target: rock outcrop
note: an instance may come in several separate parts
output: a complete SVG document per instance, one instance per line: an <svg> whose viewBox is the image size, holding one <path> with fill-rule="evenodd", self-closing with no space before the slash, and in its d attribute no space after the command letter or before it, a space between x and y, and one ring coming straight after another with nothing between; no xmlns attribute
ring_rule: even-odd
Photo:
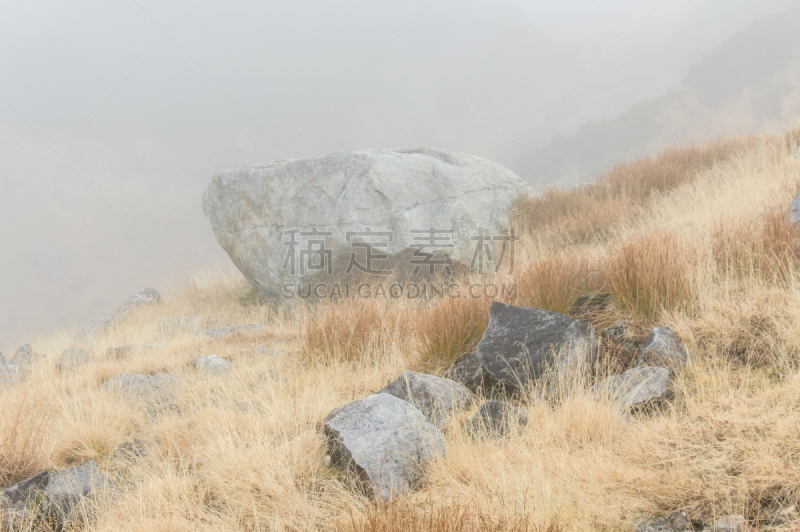
<svg viewBox="0 0 800 532"><path fill-rule="evenodd" d="M449 424L454 414L459 410L467 406L470 400L470 391L457 382L451 380L406 370L402 373L399 378L382 389L377 393L386 393L407 401L421 411L428 421L441 430Z"/></svg>
<svg viewBox="0 0 800 532"><path fill-rule="evenodd" d="M379 393L348 405L325 423L324 430L331 456L331 464L340 466L346 471L355 484L376 498L386 501L411 489L420 481L424 465L432 458L445 455L445 439L441 431L429 423L421 412L411 404L388 394Z"/></svg>
<svg viewBox="0 0 800 532"><path fill-rule="evenodd" d="M471 239L483 228L495 235L507 226L511 202L528 187L520 177L500 165L478 157L426 148L405 150L364 150L334 153L319 158L282 161L246 167L217 174L204 194L204 210L211 222L216 238L233 262L256 289L268 297L279 298L285 294L284 284L300 282L305 276L329 271L323 259L347 260L355 242L368 245L378 243L382 254L395 255L405 250L420 248L419 236L410 231L433 228L450 236L453 246L446 249L452 259L469 264L475 244ZM321 241L326 252L315 253L312 261L300 252L320 248ZM377 232L390 232L391 236L380 236Z"/></svg>
<svg viewBox="0 0 800 532"><path fill-rule="evenodd" d="M496 301L490 306L488 327L476 349L482 369L483 385L488 388L499 387L510 393L518 391L550 373L557 377L574 376L591 368L596 358L598 345L594 329L586 322L557 313L529 307L511 306Z"/></svg>

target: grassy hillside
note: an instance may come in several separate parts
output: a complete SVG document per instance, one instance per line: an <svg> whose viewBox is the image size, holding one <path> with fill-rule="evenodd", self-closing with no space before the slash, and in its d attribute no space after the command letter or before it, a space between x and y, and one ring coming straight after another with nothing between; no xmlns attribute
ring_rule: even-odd
<svg viewBox="0 0 800 532"><path fill-rule="evenodd" d="M589 398L577 384L554 403L530 393L518 400L529 409L529 425L504 441L474 441L459 428L475 407L459 416L446 432L447 457L430 465L423 488L396 503L380 508L351 489L337 470L328 467L319 423L331 409L380 389L407 368L440 373L458 356L473 348L486 326L487 300L385 301L363 300L275 309L260 303L241 276L217 273L183 279L160 305L141 308L85 348L99 361L63 375L54 369L54 357L73 344L72 336L62 332L38 341L33 349L51 357L33 366L28 381L0 395L0 488L13 484L44 467L58 469L92 459L121 486L116 498L101 503L92 531L267 530L453 530L626 531L646 517L683 509L697 523L740 513L756 524L770 512L784 511L784 531L800 527L800 430L800 253L797 230L787 225L786 208L800 188L800 161L794 157L800 132L722 139L709 144L671 147L656 156L614 167L592 185L576 189L550 189L540 197L518 199L513 211L522 235L515 270L491 280L519 283L516 303L565 312L581 294L611 291L617 304L590 319L597 330L621 321L628 323L634 342L655 325L667 325L684 340L692 356L692 367L675 378L675 397L667 407L626 420L611 404ZM178 397L178 410L155 417L99 389L113 374L134 373L172 373L188 386ZM178 316L200 316L234 324L260 322L267 331L218 341L196 338L191 331L160 335L159 320ZM632 356L626 349L601 341L601 363L592 379L630 367ZM199 374L190 363L197 354L215 354L232 362L233 372L214 377ZM166 343L122 360L106 360L106 348L156 340ZM143 458L119 452L118 446L134 441L149 450ZM258 343L282 353L279 357L252 353Z"/></svg>

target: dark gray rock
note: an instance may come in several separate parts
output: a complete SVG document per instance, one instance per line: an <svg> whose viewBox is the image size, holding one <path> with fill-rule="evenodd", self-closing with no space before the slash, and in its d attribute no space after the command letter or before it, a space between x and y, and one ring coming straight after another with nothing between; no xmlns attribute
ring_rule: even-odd
<svg viewBox="0 0 800 532"><path fill-rule="evenodd" d="M27 366L42 360L46 358L44 355L34 352L32 347L29 343L20 347L15 353L12 359L11 363L16 365Z"/></svg>
<svg viewBox="0 0 800 532"><path fill-rule="evenodd" d="M34 501L37 494L41 493L48 481L49 475L47 470L42 470L34 475L0 492L0 507L6 507L20 503L27 505Z"/></svg>
<svg viewBox="0 0 800 532"><path fill-rule="evenodd" d="M405 370L399 378L382 389L377 393L386 393L407 401L419 409L430 423L442 430L449 424L454 414L468 405L470 401L470 393L468 389L455 381L434 376Z"/></svg>
<svg viewBox="0 0 800 532"><path fill-rule="evenodd" d="M161 373L151 376L140 374L128 374L116 375L104 383L100 388L132 402L141 404L152 413L176 409L175 402L177 395L186 388L177 378L165 373Z"/></svg>
<svg viewBox="0 0 800 532"><path fill-rule="evenodd" d="M570 312L570 315L575 316L598 314L608 309L609 306L614 302L612 293L594 293L581 296L575 302Z"/></svg>
<svg viewBox="0 0 800 532"><path fill-rule="evenodd" d="M111 360L121 360L140 352L166 347L166 342L150 342L152 343L140 344L133 344L125 346L115 347L108 348L106 352L106 359Z"/></svg>
<svg viewBox="0 0 800 532"><path fill-rule="evenodd" d="M204 356L206 355L197 356L193 361L194 368L206 374L220 375L232 371L233 367L231 363L227 360L214 355Z"/></svg>
<svg viewBox="0 0 800 532"><path fill-rule="evenodd" d="M628 370L622 374L609 377L595 384L590 388L589 393L597 397L607 397L620 406L625 411L659 403L669 398L672 392L669 379L670 371L664 367L641 366Z"/></svg>
<svg viewBox="0 0 800 532"><path fill-rule="evenodd" d="M259 323L224 327L203 331L196 334L196 336L211 339L221 339L228 338L235 335L261 333L265 332L264 327Z"/></svg>
<svg viewBox="0 0 800 532"><path fill-rule="evenodd" d="M789 207L788 212L790 224L795 224L800 222L800 191L798 193L791 203ZM800 148L798 148L798 153L800 153ZM797 153L796 156L800 157Z"/></svg>
<svg viewBox="0 0 800 532"><path fill-rule="evenodd" d="M679 372L689 364L689 353L684 345L671 330L665 327L656 327L650 332L639 350L638 357L638 365L643 366L659 366L667 368L674 372Z"/></svg>
<svg viewBox="0 0 800 532"><path fill-rule="evenodd" d="M637 348L631 331L627 324L623 322L619 322L601 331L600 336L604 341L612 343L628 351L635 351Z"/></svg>
<svg viewBox="0 0 800 532"><path fill-rule="evenodd" d="M62 527L85 523L92 514L91 504L99 498L102 494L111 492L114 488L114 482L105 474L100 472L94 460L82 465L56 472L51 474L44 492L42 503L42 511L54 519L57 524Z"/></svg>
<svg viewBox="0 0 800 532"><path fill-rule="evenodd" d="M591 369L596 359L598 343L593 328L586 322L557 313L528 307L510 306L495 301L490 308L488 327L477 347L477 352L483 371L484 386L491 388L502 388L508 393L515 393L552 372L558 376L573 376Z"/></svg>
<svg viewBox="0 0 800 532"><path fill-rule="evenodd" d="M685 512L677 511L661 517L641 523L635 528L636 532L681 532L694 530L692 525Z"/></svg>
<svg viewBox="0 0 800 532"><path fill-rule="evenodd" d="M457 360L446 372L445 376L462 385L475 394L482 384L482 368L476 349L465 354Z"/></svg>
<svg viewBox="0 0 800 532"><path fill-rule="evenodd" d="M471 434L478 436L487 435L494 438L502 438L511 432L514 428L526 426L528 421L527 414L527 410L515 406L507 402L494 400L484 402L477 411L466 423L465 430Z"/></svg>
<svg viewBox="0 0 800 532"><path fill-rule="evenodd" d="M331 464L341 466L357 486L375 498L385 501L409 491L420 481L426 463L437 456L445 456L445 439L441 431L427 421L421 412L409 403L386 393L378 393L350 405L325 423L324 430L331 458Z"/></svg>
<svg viewBox="0 0 800 532"><path fill-rule="evenodd" d="M83 350L78 348L71 348L62 352L56 365L57 369L62 372L74 370L82 366L93 362L93 358L90 354Z"/></svg>

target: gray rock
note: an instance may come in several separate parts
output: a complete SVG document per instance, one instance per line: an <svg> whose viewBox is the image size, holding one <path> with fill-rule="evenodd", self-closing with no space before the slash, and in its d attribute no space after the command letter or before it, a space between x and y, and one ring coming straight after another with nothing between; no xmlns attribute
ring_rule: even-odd
<svg viewBox="0 0 800 532"><path fill-rule="evenodd" d="M515 427L523 427L527 425L527 410L515 406L503 401L492 400L484 402L477 411L467 422L464 429L471 434L478 436L485 435L495 438L501 438L505 436Z"/></svg>
<svg viewBox="0 0 800 532"><path fill-rule="evenodd" d="M669 398L672 392L669 380L670 371L664 367L641 366L628 370L622 374L609 377L595 384L590 388L589 393L597 397L607 397L620 406L624 410L628 410L654 404Z"/></svg>
<svg viewBox="0 0 800 532"><path fill-rule="evenodd" d="M34 475L0 492L0 508L3 508L21 503L28 506L44 488L48 482L49 474L47 470L41 470Z"/></svg>
<svg viewBox="0 0 800 532"><path fill-rule="evenodd" d="M230 372L233 368L232 364L228 361L215 355L210 355L208 356L202 355L195 358L193 362L194 368L204 373L218 375Z"/></svg>
<svg viewBox="0 0 800 532"><path fill-rule="evenodd" d="M141 374L123 374L114 376L101 385L100 389L114 394L132 402L141 404L152 413L176 409L175 402L177 395L186 388L177 378L165 373L161 373L156 375L148 376Z"/></svg>
<svg viewBox="0 0 800 532"><path fill-rule="evenodd" d="M192 316L180 316L176 317L163 318L159 320L159 337L168 338L183 334L192 333L205 330L212 329L221 325L220 321L212 318L208 318Z"/></svg>
<svg viewBox="0 0 800 532"><path fill-rule="evenodd" d="M661 517L641 523L635 528L636 532L681 532L693 530L692 525L685 512L677 511Z"/></svg>
<svg viewBox="0 0 800 532"><path fill-rule="evenodd" d="M7 364L7 362L1 351L0 352L0 366L3 366Z"/></svg>
<svg viewBox="0 0 800 532"><path fill-rule="evenodd" d="M30 343L20 347L15 353L10 363L22 366L27 366L42 360L46 358L44 355L34 352Z"/></svg>
<svg viewBox="0 0 800 532"><path fill-rule="evenodd" d="M92 356L84 350L77 348L71 348L62 352L56 365L57 369L62 372L74 370L82 366L90 363L94 360Z"/></svg>
<svg viewBox="0 0 800 532"><path fill-rule="evenodd" d="M331 457L331 464L341 466L358 486L377 499L387 501L393 497L409 491L420 481L426 463L437 456L445 456L445 436L426 420L422 413L411 404L388 394L379 393L352 404L325 423L324 430Z"/></svg>
<svg viewBox="0 0 800 532"><path fill-rule="evenodd" d="M108 348L106 352L106 359L111 360L121 360L126 358L133 354L155 349L163 348L168 345L164 342L150 342L152 343L140 344L133 344L125 346L115 347Z"/></svg>
<svg viewBox="0 0 800 532"><path fill-rule="evenodd" d="M77 335L78 340L84 342L92 340L94 336L101 334L107 331L112 327L120 322L129 314L138 307L158 304L161 300L160 294L156 289L150 288L143 288L127 298L123 302L118 305L108 318L101 320L94 321L83 328Z"/></svg>
<svg viewBox="0 0 800 532"><path fill-rule="evenodd" d="M445 375L452 380L461 384L470 391L474 393L479 389L482 383L482 367L476 349L465 354L457 360L448 370Z"/></svg>
<svg viewBox="0 0 800 532"><path fill-rule="evenodd" d="M256 355L272 357L283 356L284 353L280 351L267 348L266 346L259 344L252 352L253 355Z"/></svg>
<svg viewBox="0 0 800 532"><path fill-rule="evenodd" d="M339 407L335 408L329 412L326 416L323 421L323 426L329 421L335 418L339 414L348 408L361 402L361 400L356 400Z"/></svg>
<svg viewBox="0 0 800 532"><path fill-rule="evenodd" d="M245 334L262 333L266 331L260 323L255 323L253 324L231 326L219 328L199 332L194 336L205 337L211 339L222 339L241 334Z"/></svg>
<svg viewBox="0 0 800 532"><path fill-rule="evenodd" d="M86 522L92 514L91 503L97 500L102 494L111 492L114 488L114 483L107 475L99 471L94 459L82 465L56 472L51 474L44 492L42 503L42 509L44 513L54 518L58 526L64 527Z"/></svg>
<svg viewBox="0 0 800 532"><path fill-rule="evenodd" d="M800 221L800 191L798 193L791 203L789 207L788 212L790 224L795 224Z"/></svg>
<svg viewBox="0 0 800 532"><path fill-rule="evenodd" d="M640 347L638 357L638 365L643 366L661 366L677 373L689 364L689 353L684 345L671 330L665 327L656 327L650 332L645 340L644 344Z"/></svg>
<svg viewBox="0 0 800 532"><path fill-rule="evenodd" d="M324 238L326 250L331 250L331 257L350 257L353 240L372 244L376 238L352 237L348 232L364 232L367 227L375 231L392 232L392 239L384 239L387 254L391 256L419 245L410 231L432 227L442 230L453 230L448 256L469 265L475 242L469 239L483 228L495 235L507 226L511 202L529 187L521 178L506 168L481 158L429 148L404 150L361 150L335 153L312 159L280 161L237 169L215 175L203 198L204 211L210 220L217 240L249 282L264 295L279 299L284 293L284 284L302 282L306 271L298 250L294 269L286 261L289 237L284 231L329 232ZM303 235L295 233L302 249ZM307 272L310 276L321 271L313 268Z"/></svg>
<svg viewBox="0 0 800 532"><path fill-rule="evenodd" d="M575 302L570 312L570 315L577 316L588 314L590 315L599 313L604 311L614 302L612 294L608 293L596 293L580 296Z"/></svg>
<svg viewBox="0 0 800 532"><path fill-rule="evenodd" d="M421 411L428 421L442 431L450 422L455 413L469 404L470 400L470 393L468 389L454 381L434 376L405 370L399 378L382 389L377 393L386 393L409 402Z"/></svg>
<svg viewBox="0 0 800 532"><path fill-rule="evenodd" d="M0 365L0 390L11 389L17 386L23 380L24 376L23 372L20 366L11 364Z"/></svg>
<svg viewBox="0 0 800 532"><path fill-rule="evenodd" d="M716 522L713 527L714 532L749 532L754 530L748 523L746 519L741 515L730 515Z"/></svg>
<svg viewBox="0 0 800 532"><path fill-rule="evenodd" d="M477 347L477 352L483 371L484 386L491 388L499 387L510 393L516 392L552 372L559 376L573 376L591 369L596 359L598 344L593 327L586 322L560 314L544 310L519 306L509 306L499 302L493 302L489 312L489 325Z"/></svg>

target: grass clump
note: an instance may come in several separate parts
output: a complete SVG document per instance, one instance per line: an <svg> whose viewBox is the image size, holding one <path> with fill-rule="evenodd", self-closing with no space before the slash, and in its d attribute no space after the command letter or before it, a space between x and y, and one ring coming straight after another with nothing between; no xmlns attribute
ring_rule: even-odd
<svg viewBox="0 0 800 532"><path fill-rule="evenodd" d="M422 343L422 360L426 365L436 368L447 367L460 357L476 347L488 325L488 311L491 301L483 298L470 298L457 299L448 297L430 303L427 307L419 311L419 317L417 323L417 331Z"/></svg>

